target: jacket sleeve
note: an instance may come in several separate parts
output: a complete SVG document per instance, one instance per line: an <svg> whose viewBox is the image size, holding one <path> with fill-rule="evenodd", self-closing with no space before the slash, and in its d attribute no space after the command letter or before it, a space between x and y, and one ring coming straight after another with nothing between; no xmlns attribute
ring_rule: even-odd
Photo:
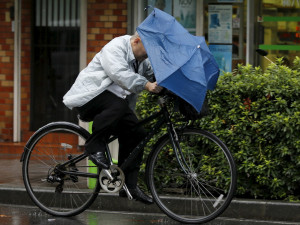
<svg viewBox="0 0 300 225"><path fill-rule="evenodd" d="M144 66L142 67L145 68L143 72L143 76L146 77L147 80L153 82L155 81L155 79L152 67L149 59L147 57L147 59L143 61Z"/></svg>
<svg viewBox="0 0 300 225"><path fill-rule="evenodd" d="M101 54L99 54L101 64L104 70L108 77L118 85L123 88L133 93L138 93L142 91L148 81L146 78L133 71L127 60L128 54L125 48L117 45L112 42L111 44L106 46L101 50Z"/></svg>

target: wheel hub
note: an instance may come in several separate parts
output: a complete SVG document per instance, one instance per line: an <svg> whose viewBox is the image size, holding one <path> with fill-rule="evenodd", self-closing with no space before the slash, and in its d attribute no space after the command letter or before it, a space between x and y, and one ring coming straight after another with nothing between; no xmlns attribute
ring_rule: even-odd
<svg viewBox="0 0 300 225"><path fill-rule="evenodd" d="M198 177L197 173L193 172L192 172L188 174L188 178L191 179L195 180L196 178L197 180L197 175Z"/></svg>

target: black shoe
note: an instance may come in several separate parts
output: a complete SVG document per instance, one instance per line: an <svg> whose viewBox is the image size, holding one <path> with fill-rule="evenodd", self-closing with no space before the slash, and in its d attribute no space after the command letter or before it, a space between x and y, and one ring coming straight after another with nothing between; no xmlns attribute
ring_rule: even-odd
<svg viewBox="0 0 300 225"><path fill-rule="evenodd" d="M90 154L89 159L96 165L100 168L105 169L109 169L110 165L110 163L106 157L104 152L98 152Z"/></svg>
<svg viewBox="0 0 300 225"><path fill-rule="evenodd" d="M147 195L137 186L135 189L129 189L129 191L133 198L134 199L138 201L140 201L146 204L153 204L153 199ZM119 197L127 197L127 195L124 189L121 189L119 193Z"/></svg>

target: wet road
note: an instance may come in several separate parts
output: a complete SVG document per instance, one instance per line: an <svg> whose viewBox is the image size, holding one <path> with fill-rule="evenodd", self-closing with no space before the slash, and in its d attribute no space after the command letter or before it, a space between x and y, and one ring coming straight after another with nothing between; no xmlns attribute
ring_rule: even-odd
<svg viewBox="0 0 300 225"><path fill-rule="evenodd" d="M161 214L155 214L129 213L112 212L96 211L90 211L88 210L75 217L65 218L53 217L43 212L35 207L22 206L12 205L8 205L0 204L0 224L3 225L144 225L148 225L152 224L156 225L174 225L181 224L176 222Z"/></svg>

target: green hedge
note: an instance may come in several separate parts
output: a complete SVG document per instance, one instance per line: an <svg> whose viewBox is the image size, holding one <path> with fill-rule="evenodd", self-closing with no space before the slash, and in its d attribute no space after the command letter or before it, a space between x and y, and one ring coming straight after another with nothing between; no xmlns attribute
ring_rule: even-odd
<svg viewBox="0 0 300 225"><path fill-rule="evenodd" d="M275 64L270 64L265 71L258 67L254 68L250 65L245 66L239 65L237 70L232 73L224 73L219 79L216 89L208 93L207 97L210 110L210 115L197 121L198 126L214 133L225 142L233 154L238 168L238 181L237 196L251 198L300 200L300 87L300 58L296 57L291 68L284 66L282 59L278 59ZM152 101L148 101L149 95L143 93L140 97L137 112L141 117L148 115L151 111L156 110Z"/></svg>

